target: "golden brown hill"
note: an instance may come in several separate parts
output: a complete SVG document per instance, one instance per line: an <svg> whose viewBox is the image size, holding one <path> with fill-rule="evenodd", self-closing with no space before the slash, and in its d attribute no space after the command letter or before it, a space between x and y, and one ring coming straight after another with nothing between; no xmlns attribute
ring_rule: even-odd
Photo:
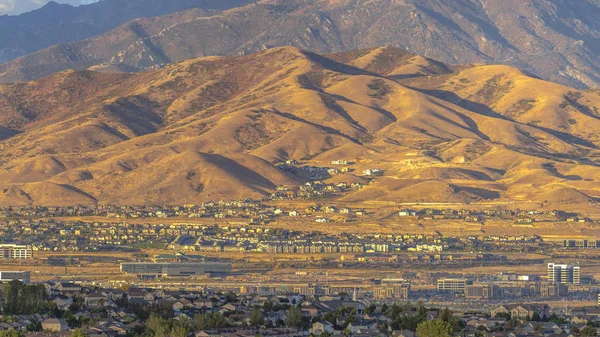
<svg viewBox="0 0 600 337"><path fill-rule="evenodd" d="M349 202L367 201L441 203L533 201L550 207L562 204L593 204L600 188L598 159L600 96L543 81L506 66L449 66L393 48L378 48L324 56L285 46L245 56L200 58L177 63L158 70L134 74L117 74L70 70L27 83L0 86L0 205L31 204L56 205L86 203L137 204L187 204L210 200L268 197L281 184L293 189L306 181L307 176L275 167L278 162L293 159L304 165L331 167L331 160L350 160L350 172L325 178L332 183L364 182L365 188L349 192L341 198ZM380 168L384 176L375 178L362 175L364 170Z"/></svg>
<svg viewBox="0 0 600 337"><path fill-rule="evenodd" d="M381 75L397 79L434 75L449 74L463 67L459 66L449 65L418 55L415 55L399 48L387 47L378 47L380 48L365 49L338 53L327 55L327 57L337 62L343 63Z"/></svg>

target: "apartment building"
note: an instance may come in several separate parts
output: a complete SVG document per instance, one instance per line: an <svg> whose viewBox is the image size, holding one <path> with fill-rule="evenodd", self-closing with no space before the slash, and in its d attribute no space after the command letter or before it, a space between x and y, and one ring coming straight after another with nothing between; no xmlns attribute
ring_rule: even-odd
<svg viewBox="0 0 600 337"><path fill-rule="evenodd" d="M547 276L549 282L554 282L564 284L579 285L581 284L580 267L578 266L573 266L565 264L548 263Z"/></svg>
<svg viewBox="0 0 600 337"><path fill-rule="evenodd" d="M5 244L0 244L0 259L31 259L33 255L32 252L32 247L27 245Z"/></svg>

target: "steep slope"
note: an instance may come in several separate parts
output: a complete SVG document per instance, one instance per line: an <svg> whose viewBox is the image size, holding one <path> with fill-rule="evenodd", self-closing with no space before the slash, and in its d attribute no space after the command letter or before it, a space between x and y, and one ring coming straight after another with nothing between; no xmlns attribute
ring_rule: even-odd
<svg viewBox="0 0 600 337"><path fill-rule="evenodd" d="M322 178L331 182L364 182L367 187L344 194L345 201L440 202L521 201L536 202L550 207L560 204L594 204L600 191L599 123L600 96L540 80L507 66L450 66L394 48L378 48L325 56L285 46L250 55L198 58L170 65L160 69L134 74L102 73L69 70L27 83L0 85L0 131L0 204L58 204L91 203L134 204L185 204L212 200L268 197L281 184L293 190L310 178L297 170L280 169L275 165L292 158L302 164L328 168L333 160L343 159L353 162L351 172ZM380 178L363 176L362 171L376 167L384 171ZM523 113L515 114L513 109L526 105Z"/></svg>
<svg viewBox="0 0 600 337"><path fill-rule="evenodd" d="M600 108L597 95L589 92L579 91L560 85L543 81L532 77L514 68L503 66L478 66L436 79L428 78L418 78L406 79L401 82L406 85L478 113L520 123L520 137L541 140L547 148L556 144L552 138L540 139L541 135L536 133L541 130L559 139L580 145L576 148L556 148L566 155L577 155L587 151L589 156L589 150L597 148L596 144L600 136L597 130L600 126Z"/></svg>
<svg viewBox="0 0 600 337"><path fill-rule="evenodd" d="M77 7L57 4L53 0L40 9L17 16L0 16L0 63L6 62L23 55L28 54L53 45L86 39L106 32L126 22L138 18L164 15L193 8L212 9L225 9L235 7L249 3L249 0L179 0L175 1L155 0L105 0L91 4Z"/></svg>
<svg viewBox="0 0 600 337"><path fill-rule="evenodd" d="M243 7L217 12L209 12L194 10L151 19L140 19L124 25L106 34L88 40L56 46L8 63L0 67L0 81L9 82L34 79L67 68L133 71L146 70L191 58L212 55L237 55L259 51L270 47L290 45L320 53L342 52L385 45L396 47L443 62L455 64L504 64L518 67L545 79L580 88L598 86L600 82L600 65L597 56L600 51L600 6L596 0L508 0L504 1L488 0L386 0L370 1L348 0L309 0L300 2L283 0L261 0ZM420 68L424 74L446 72L442 64L418 57L407 61L404 68L386 69L386 61L381 64L384 71L394 71L399 78ZM356 62L367 62L372 55ZM401 59L408 55L397 55Z"/></svg>

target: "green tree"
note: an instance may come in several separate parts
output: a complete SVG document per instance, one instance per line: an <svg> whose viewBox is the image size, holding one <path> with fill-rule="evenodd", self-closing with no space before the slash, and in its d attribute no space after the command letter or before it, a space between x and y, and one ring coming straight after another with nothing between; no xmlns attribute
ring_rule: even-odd
<svg viewBox="0 0 600 337"><path fill-rule="evenodd" d="M447 308L443 309L439 312L439 317L442 321L447 322L452 318L452 311Z"/></svg>
<svg viewBox="0 0 600 337"><path fill-rule="evenodd" d="M232 292L229 292L225 294L226 302L229 303L234 303L238 301L237 296L236 294Z"/></svg>
<svg viewBox="0 0 600 337"><path fill-rule="evenodd" d="M4 284L3 289L4 304L3 309L4 314L10 315L19 314L18 310L19 308L19 293L23 287L23 283L17 280L14 280Z"/></svg>
<svg viewBox="0 0 600 337"><path fill-rule="evenodd" d="M287 327L298 328L302 326L302 323L303 315L301 310L295 307L292 307L286 312L285 323Z"/></svg>
<svg viewBox="0 0 600 337"><path fill-rule="evenodd" d="M439 318L443 321L449 324L452 328L452 332L455 333L459 331L463 328L464 328L464 321L463 321L457 317L453 316L453 312L447 308L445 308L439 312Z"/></svg>
<svg viewBox="0 0 600 337"><path fill-rule="evenodd" d="M587 326L582 329L581 330L579 336L584 337L590 337L597 336L597 332L596 329L591 326Z"/></svg>
<svg viewBox="0 0 600 337"><path fill-rule="evenodd" d="M516 318L512 318L508 321L507 322L507 327L510 329L516 328L518 326L519 322L517 318L515 317Z"/></svg>
<svg viewBox="0 0 600 337"><path fill-rule="evenodd" d="M147 332L149 336L156 337L168 337L170 330L171 326L170 322L166 319L154 313L152 313L146 322Z"/></svg>
<svg viewBox="0 0 600 337"><path fill-rule="evenodd" d="M86 335L84 331L82 329L78 328L79 329L74 330L72 334L71 333L71 337L86 337Z"/></svg>
<svg viewBox="0 0 600 337"><path fill-rule="evenodd" d="M187 332L185 333L193 331L195 327L195 322L191 319L186 316L181 316L176 320L174 321L172 330L172 334L173 334L173 330L177 328L181 328Z"/></svg>
<svg viewBox="0 0 600 337"><path fill-rule="evenodd" d="M553 314L550 315L549 320L551 322L558 324L568 324L569 322L566 318L562 317L559 316L553 313Z"/></svg>
<svg viewBox="0 0 600 337"><path fill-rule="evenodd" d="M20 299L21 304L20 311L23 314L34 314L39 312L44 305L46 300L46 293L45 289L43 285L27 285L22 288Z"/></svg>
<svg viewBox="0 0 600 337"><path fill-rule="evenodd" d="M274 307L273 303L269 301L266 301L263 305L263 310L266 312L273 311L273 307Z"/></svg>
<svg viewBox="0 0 600 337"><path fill-rule="evenodd" d="M30 325L27 328L27 329L29 332L40 331L42 330L42 327L40 322L33 320L32 320Z"/></svg>
<svg viewBox="0 0 600 337"><path fill-rule="evenodd" d="M419 324L417 328L417 335L420 337L452 337L452 328L450 324L441 320L437 319L430 321L425 321Z"/></svg>
<svg viewBox="0 0 600 337"><path fill-rule="evenodd" d="M29 314L33 314L41 312L45 305L46 293L43 285L26 285L22 282L14 279L13 281L6 283L3 288L4 294L4 305L3 309L4 313L10 315Z"/></svg>
<svg viewBox="0 0 600 337"><path fill-rule="evenodd" d="M199 314L195 316L196 329L201 330L220 328L227 327L229 325L225 317L219 313L208 313L204 314Z"/></svg>
<svg viewBox="0 0 600 337"><path fill-rule="evenodd" d="M323 315L323 320L335 325L339 316L334 312L328 312Z"/></svg>
<svg viewBox="0 0 600 337"><path fill-rule="evenodd" d="M346 319L343 326L344 329L348 327L351 323L355 323L357 320L356 315L351 313Z"/></svg>
<svg viewBox="0 0 600 337"><path fill-rule="evenodd" d="M254 326L260 326L264 324L264 315L261 308L255 308L251 311L250 315L249 320L250 318L250 324Z"/></svg>
<svg viewBox="0 0 600 337"><path fill-rule="evenodd" d="M171 337L186 337L188 332L188 330L183 326L173 326L169 335Z"/></svg>
<svg viewBox="0 0 600 337"><path fill-rule="evenodd" d="M8 329L10 330L0 331L0 337L21 337L23 336L22 332L12 329Z"/></svg>

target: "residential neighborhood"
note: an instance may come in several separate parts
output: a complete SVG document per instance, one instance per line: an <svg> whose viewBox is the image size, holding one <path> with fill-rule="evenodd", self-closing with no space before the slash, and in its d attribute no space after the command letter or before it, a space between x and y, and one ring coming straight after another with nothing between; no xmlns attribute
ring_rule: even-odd
<svg viewBox="0 0 600 337"><path fill-rule="evenodd" d="M265 336L355 336L359 337L394 336L418 336L418 332L430 324L446 324L455 336L566 336L591 336L583 333L597 332L600 321L600 307L551 308L545 303L498 305L488 310L481 310L475 307L460 312L426 305L421 302L397 301L391 303L378 301L351 293L320 295L302 295L295 293L252 294L230 291L224 292L206 288L195 291L127 287L117 288L100 288L81 284L46 282L39 285L26 285L13 281L3 286L3 313L0 331L16 331L25 336L70 336L76 332L99 337L133 336L139 334L157 336L158 325L167 334L173 336L254 336L258 334ZM16 286L23 295L40 287L43 293L40 298L26 300L19 306L11 301L20 300L8 294Z"/></svg>

